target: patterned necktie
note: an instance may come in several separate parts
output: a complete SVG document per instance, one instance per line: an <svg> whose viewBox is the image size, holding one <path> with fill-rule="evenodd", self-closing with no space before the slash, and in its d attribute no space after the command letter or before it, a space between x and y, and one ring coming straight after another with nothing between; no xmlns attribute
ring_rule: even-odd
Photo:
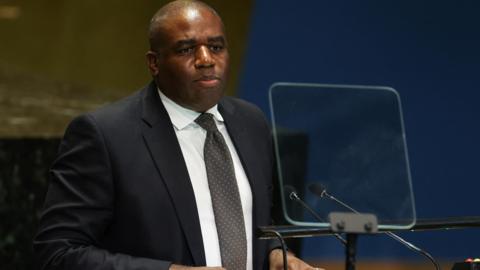
<svg viewBox="0 0 480 270"><path fill-rule="evenodd" d="M247 258L247 245L244 220L239 192L235 175L233 161L227 146L223 137L217 128L212 114L207 113L203 113L194 121L207 131L204 147L204 159L206 167L208 181L213 207L220 248L222 262L222 266L229 270L245 270ZM208 242L208 239L203 240Z"/></svg>

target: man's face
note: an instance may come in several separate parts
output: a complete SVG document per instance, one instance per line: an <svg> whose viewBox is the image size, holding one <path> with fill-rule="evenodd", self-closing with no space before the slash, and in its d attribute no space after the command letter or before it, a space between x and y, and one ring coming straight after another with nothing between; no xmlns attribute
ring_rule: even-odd
<svg viewBox="0 0 480 270"><path fill-rule="evenodd" d="M223 25L219 17L206 8L187 8L170 16L162 22L156 33L161 45L157 48L153 48L154 52L150 51L147 55L150 70L160 89L168 97L182 106L199 112L203 112L214 106L223 95L225 89L229 63L229 58Z"/></svg>

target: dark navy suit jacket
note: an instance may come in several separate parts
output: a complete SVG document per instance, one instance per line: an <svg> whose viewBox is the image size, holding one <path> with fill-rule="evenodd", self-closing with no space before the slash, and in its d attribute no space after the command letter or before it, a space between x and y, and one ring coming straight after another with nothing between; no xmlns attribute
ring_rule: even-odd
<svg viewBox="0 0 480 270"><path fill-rule="evenodd" d="M171 263L196 266L205 266L205 256L202 237L194 194L184 159L170 119L159 97L155 84L151 85L124 99L93 112L78 117L71 122L61 143L58 157L52 166L48 191L37 234L34 240L34 248L40 269L168 269ZM219 103L219 109L249 179L253 198L253 227L270 224L270 215L273 161L273 154L270 130L262 113L258 108L244 101L225 96ZM253 239L253 269L264 268L268 250L266 241Z"/></svg>

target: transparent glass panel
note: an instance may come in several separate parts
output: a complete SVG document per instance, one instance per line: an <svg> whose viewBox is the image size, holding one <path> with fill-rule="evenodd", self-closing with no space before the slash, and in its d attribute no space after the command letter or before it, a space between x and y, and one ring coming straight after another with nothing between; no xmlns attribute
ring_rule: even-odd
<svg viewBox="0 0 480 270"><path fill-rule="evenodd" d="M415 214L404 129L399 95L393 88L379 87L278 83L272 86L269 93L279 177L285 218L294 225L309 226L328 226L327 217L330 212L349 212L350 210L325 196L319 196L321 192L325 191L360 212L377 215L380 229L403 229L411 227L415 222ZM313 208L323 221L318 221L295 200L289 199L292 191Z"/></svg>

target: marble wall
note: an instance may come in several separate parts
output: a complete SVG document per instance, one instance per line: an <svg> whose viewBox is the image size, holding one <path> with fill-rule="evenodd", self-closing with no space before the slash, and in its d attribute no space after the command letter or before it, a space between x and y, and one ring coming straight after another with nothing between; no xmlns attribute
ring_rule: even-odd
<svg viewBox="0 0 480 270"><path fill-rule="evenodd" d="M33 269L32 239L36 230L37 223L40 213L46 189L48 169L55 157L59 143L59 139L0 139L0 252L0 266L1 270L16 269Z"/></svg>

